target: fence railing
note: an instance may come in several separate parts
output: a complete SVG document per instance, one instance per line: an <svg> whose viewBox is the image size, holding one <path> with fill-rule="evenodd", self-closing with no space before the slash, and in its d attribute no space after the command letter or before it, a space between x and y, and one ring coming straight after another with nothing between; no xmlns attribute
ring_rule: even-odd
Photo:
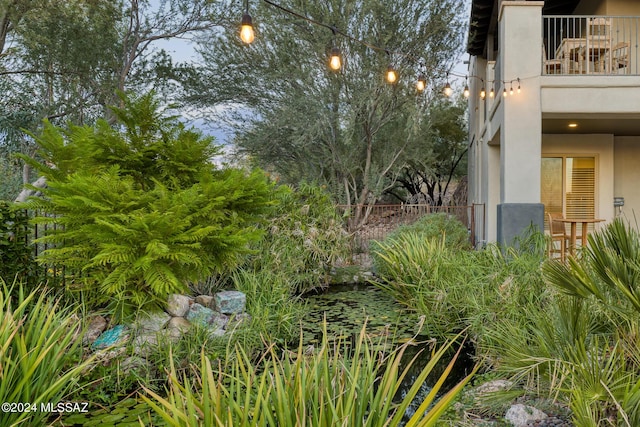
<svg viewBox="0 0 640 427"><path fill-rule="evenodd" d="M471 245L475 247L477 242L485 240L484 233L484 205L454 206L434 206L426 204L398 204L394 205L352 206L339 205L345 219L345 226L352 237L352 249L357 252L364 252L368 251L370 240L383 240L387 235L395 230L400 226L412 224L426 215L437 213L444 213L456 218L467 227ZM368 210L367 216L359 215L361 221L353 221L358 211Z"/></svg>
<svg viewBox="0 0 640 427"><path fill-rule="evenodd" d="M639 67L640 17L634 16L543 16L542 74L549 75L636 75L640 73Z"/></svg>

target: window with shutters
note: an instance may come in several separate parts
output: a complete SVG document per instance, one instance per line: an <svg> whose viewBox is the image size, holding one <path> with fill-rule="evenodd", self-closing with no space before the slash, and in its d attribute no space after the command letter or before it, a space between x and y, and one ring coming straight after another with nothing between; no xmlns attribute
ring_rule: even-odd
<svg viewBox="0 0 640 427"><path fill-rule="evenodd" d="M554 157L542 157L541 184L541 201L545 207L545 219L547 213L562 214L565 218L587 219L595 217L595 189L595 171L596 161L595 157L554 156Z"/></svg>

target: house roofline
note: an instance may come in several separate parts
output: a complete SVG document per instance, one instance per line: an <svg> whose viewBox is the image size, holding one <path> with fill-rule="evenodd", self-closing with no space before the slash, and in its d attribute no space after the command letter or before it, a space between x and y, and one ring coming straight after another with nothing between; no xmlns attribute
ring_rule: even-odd
<svg viewBox="0 0 640 427"><path fill-rule="evenodd" d="M469 28L467 51L471 56L479 56L487 58L486 43L488 35L497 31L497 26L498 4L500 0L472 0ZM554 14L569 14L573 12L581 0L545 0L543 10L543 14L549 15ZM528 1L537 1L535 0L525 0Z"/></svg>

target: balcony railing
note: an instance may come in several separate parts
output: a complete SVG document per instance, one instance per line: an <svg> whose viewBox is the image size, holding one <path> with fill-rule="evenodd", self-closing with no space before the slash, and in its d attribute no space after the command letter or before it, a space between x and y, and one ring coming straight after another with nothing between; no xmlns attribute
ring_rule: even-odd
<svg viewBox="0 0 640 427"><path fill-rule="evenodd" d="M542 75L639 75L640 17L618 16L543 16Z"/></svg>

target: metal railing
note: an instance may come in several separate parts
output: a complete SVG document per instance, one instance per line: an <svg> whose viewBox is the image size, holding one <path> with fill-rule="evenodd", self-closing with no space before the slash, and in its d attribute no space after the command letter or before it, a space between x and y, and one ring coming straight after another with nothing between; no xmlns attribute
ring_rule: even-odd
<svg viewBox="0 0 640 427"><path fill-rule="evenodd" d="M444 213L454 217L468 227L471 246L475 247L477 242L485 240L484 217L485 213L484 206L476 204L467 206L434 206L426 204L403 204L397 205L351 206L337 206L343 213L345 220L345 226L352 238L352 250L356 252L368 252L369 242L373 240L382 240L388 235L402 225L410 225L426 215L437 213ZM370 210L365 220L357 224L350 220L354 217L354 213L357 208Z"/></svg>
<svg viewBox="0 0 640 427"><path fill-rule="evenodd" d="M626 16L543 16L542 75L639 75L640 17Z"/></svg>

